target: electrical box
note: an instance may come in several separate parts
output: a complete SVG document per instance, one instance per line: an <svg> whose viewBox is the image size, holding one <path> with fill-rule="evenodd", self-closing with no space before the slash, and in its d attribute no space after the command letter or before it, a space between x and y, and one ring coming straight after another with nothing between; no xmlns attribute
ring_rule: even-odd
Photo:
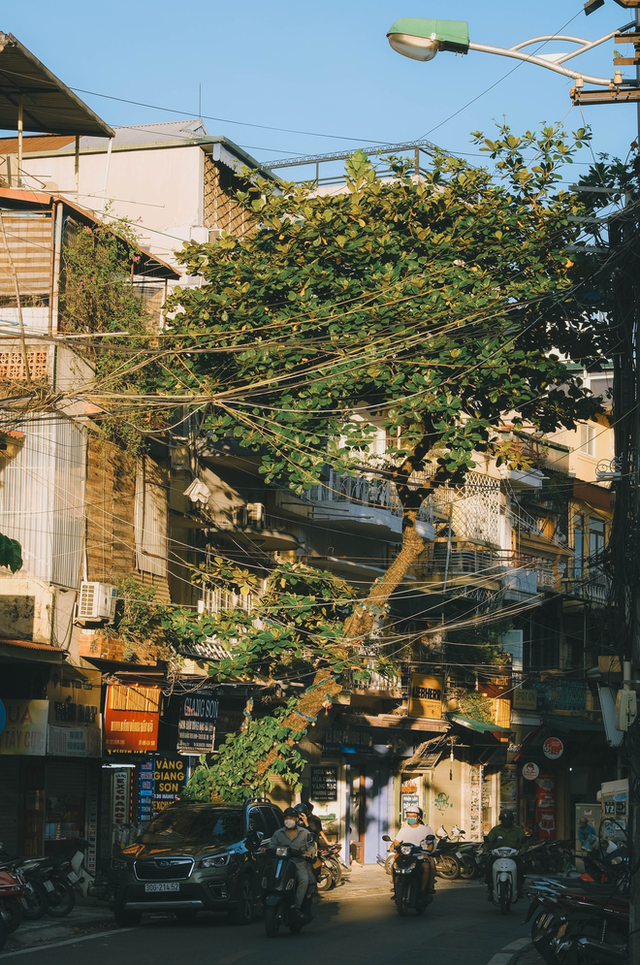
<svg viewBox="0 0 640 965"><path fill-rule="evenodd" d="M96 582L81 582L80 591L77 607L76 616L77 620L85 622L113 622L115 615L116 599L117 591L114 585Z"/></svg>
<svg viewBox="0 0 640 965"><path fill-rule="evenodd" d="M626 732L636 719L637 713L637 695L635 691L622 689L618 691L615 703L615 725L618 730Z"/></svg>

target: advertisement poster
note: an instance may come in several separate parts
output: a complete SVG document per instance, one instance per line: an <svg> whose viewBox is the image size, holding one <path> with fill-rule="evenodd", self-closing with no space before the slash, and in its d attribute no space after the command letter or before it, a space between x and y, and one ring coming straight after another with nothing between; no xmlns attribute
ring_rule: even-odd
<svg viewBox="0 0 640 965"><path fill-rule="evenodd" d="M535 819L538 836L543 839L556 839L556 779L552 774L542 772L535 781L535 796L536 800Z"/></svg>
<svg viewBox="0 0 640 965"><path fill-rule="evenodd" d="M515 815L517 806L517 783L518 767L514 764L508 764L503 767L500 773L500 810L511 810Z"/></svg>
<svg viewBox="0 0 640 965"><path fill-rule="evenodd" d="M0 755L39 756L45 756L47 749L47 731L49 712L49 700L12 699L3 698L2 702L6 716L5 725L0 736Z"/></svg>
<svg viewBox="0 0 640 965"><path fill-rule="evenodd" d="M424 674L413 674L411 678L411 690L408 713L409 717L421 718L438 719L442 718L442 700L443 678Z"/></svg>
<svg viewBox="0 0 640 965"><path fill-rule="evenodd" d="M104 748L109 753L146 753L157 749L159 714L161 690L156 686L134 686L112 685L107 688L107 698L104 719Z"/></svg>

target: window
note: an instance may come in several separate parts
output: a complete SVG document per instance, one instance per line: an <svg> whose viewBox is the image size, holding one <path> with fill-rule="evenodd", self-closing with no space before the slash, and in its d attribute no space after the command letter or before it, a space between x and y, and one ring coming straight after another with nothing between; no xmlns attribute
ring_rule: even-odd
<svg viewBox="0 0 640 965"><path fill-rule="evenodd" d="M584 555L584 516L581 514L576 514L574 521L574 574L577 579L582 578Z"/></svg>
<svg viewBox="0 0 640 965"><path fill-rule="evenodd" d="M282 820L280 814L273 808L265 807L260 809L266 826L266 835L270 838L273 833L280 827L282 826Z"/></svg>
<svg viewBox="0 0 640 965"><path fill-rule="evenodd" d="M590 424L580 424L580 452L591 457L596 457L596 427Z"/></svg>
<svg viewBox="0 0 640 965"><path fill-rule="evenodd" d="M605 544L605 524L604 520L594 518L589 519L589 553L592 563L595 563L604 550Z"/></svg>

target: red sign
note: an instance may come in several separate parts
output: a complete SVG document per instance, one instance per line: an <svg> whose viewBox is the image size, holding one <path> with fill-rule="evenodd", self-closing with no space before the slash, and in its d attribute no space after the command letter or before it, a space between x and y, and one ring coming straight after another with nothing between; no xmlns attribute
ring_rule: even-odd
<svg viewBox="0 0 640 965"><path fill-rule="evenodd" d="M112 685L108 688L104 722L104 748L109 753L146 753L157 750L160 692L160 687L152 687Z"/></svg>
<svg viewBox="0 0 640 965"><path fill-rule="evenodd" d="M555 760L562 756L564 749L563 741L555 737L550 737L543 743L543 752L548 759Z"/></svg>

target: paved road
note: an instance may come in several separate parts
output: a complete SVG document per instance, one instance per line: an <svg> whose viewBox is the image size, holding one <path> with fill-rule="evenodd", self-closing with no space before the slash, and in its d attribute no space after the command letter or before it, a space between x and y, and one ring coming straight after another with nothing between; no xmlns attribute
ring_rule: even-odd
<svg viewBox="0 0 640 965"><path fill-rule="evenodd" d="M211 965L299 965L311 958L334 965L397 965L398 961L422 963L438 962L444 965L486 965L508 945L527 936L527 928L520 924L525 907L518 904L507 918L485 900L484 887L476 882L439 882L437 898L422 917L399 918L389 897L388 878L384 876L364 887L356 880L328 895L315 908L315 919L298 937L283 931L276 939L266 939L261 919L246 927L231 926L223 917L202 914L193 925L181 925L171 918L145 917L140 928L102 931L69 941L0 954L0 959L18 965L48 965L59 962L68 965L142 965L207 963ZM506 962L509 955L499 956L492 965Z"/></svg>

